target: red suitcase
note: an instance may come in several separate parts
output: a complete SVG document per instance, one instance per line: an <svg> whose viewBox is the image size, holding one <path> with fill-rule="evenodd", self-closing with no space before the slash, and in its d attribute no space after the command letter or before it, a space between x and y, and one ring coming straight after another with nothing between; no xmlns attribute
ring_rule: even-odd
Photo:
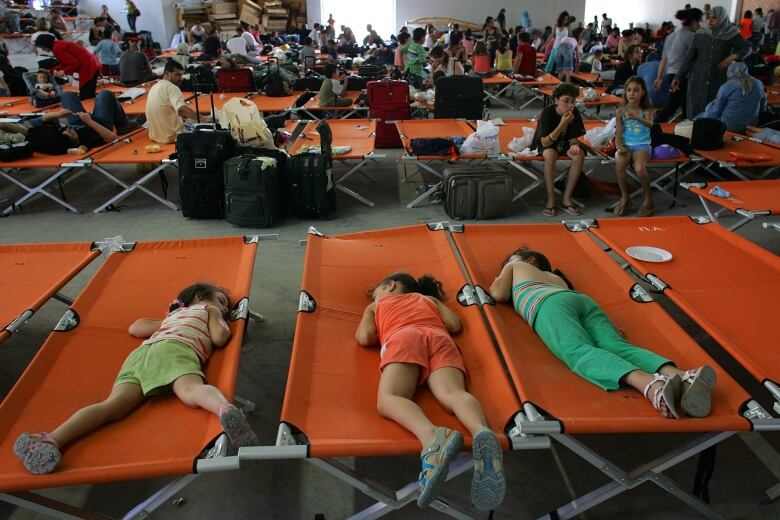
<svg viewBox="0 0 780 520"><path fill-rule="evenodd" d="M377 148L401 148L402 144L397 129L393 123L387 123L387 121L405 120L410 118L409 93L408 85L405 81L387 80L367 82L368 103L371 118L379 120L377 126L375 144Z"/></svg>

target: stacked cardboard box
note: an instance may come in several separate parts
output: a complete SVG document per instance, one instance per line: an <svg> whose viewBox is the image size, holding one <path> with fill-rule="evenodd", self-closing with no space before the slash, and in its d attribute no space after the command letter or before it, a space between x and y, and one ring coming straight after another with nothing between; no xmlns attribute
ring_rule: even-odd
<svg viewBox="0 0 780 520"><path fill-rule="evenodd" d="M183 0L176 3L177 9L177 21L179 26L208 22L218 24L224 33L230 33L238 27L240 22L244 22L252 26L260 24L262 31L267 32L275 31L282 32L295 28L306 22L306 10L305 3L301 0L286 0L284 3L278 0L263 2L259 0L239 0L235 1L207 0Z"/></svg>
<svg viewBox="0 0 780 520"><path fill-rule="evenodd" d="M269 2L265 2L262 17L262 25L266 31L271 32L273 31L282 32L286 31L289 23L289 13L288 9L284 7L280 1L273 1Z"/></svg>

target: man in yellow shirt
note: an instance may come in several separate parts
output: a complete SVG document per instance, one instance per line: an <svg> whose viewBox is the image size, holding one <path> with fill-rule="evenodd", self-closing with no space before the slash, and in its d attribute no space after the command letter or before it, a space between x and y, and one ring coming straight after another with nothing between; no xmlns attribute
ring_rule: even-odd
<svg viewBox="0 0 780 520"><path fill-rule="evenodd" d="M150 140L163 144L174 143L179 132L183 129L184 125L182 118L197 120L197 114L190 108L186 104L179 86L182 80L184 69L180 63L170 60L165 64L163 79L155 84L149 91L145 110ZM211 117L202 116L200 121L211 122Z"/></svg>

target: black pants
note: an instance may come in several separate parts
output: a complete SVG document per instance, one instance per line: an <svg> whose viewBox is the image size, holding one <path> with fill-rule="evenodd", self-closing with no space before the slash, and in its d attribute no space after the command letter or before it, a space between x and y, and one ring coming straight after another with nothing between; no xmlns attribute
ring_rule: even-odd
<svg viewBox="0 0 780 520"><path fill-rule="evenodd" d="M79 96L82 101L88 99L94 98L96 94L96 90L97 80L99 76L99 72L96 72L94 76L88 81L80 86L79 92Z"/></svg>
<svg viewBox="0 0 780 520"><path fill-rule="evenodd" d="M663 123L668 122L670 118L674 115L678 108L682 109L684 115L686 111L687 87L687 81L682 79L678 90L674 92L670 92L662 109L656 114L655 121L657 123ZM674 76L673 74L667 74L664 78L664 83L668 81L671 82Z"/></svg>

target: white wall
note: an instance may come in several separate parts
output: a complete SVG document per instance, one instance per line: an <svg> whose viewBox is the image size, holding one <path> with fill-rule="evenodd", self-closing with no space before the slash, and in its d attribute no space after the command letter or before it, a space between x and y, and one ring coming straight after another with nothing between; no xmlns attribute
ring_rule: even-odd
<svg viewBox="0 0 780 520"><path fill-rule="evenodd" d="M629 28L629 23L633 22L637 28L649 22L654 30L664 21L672 21L677 23L674 16L677 11L683 8L686 3L690 3L692 7L703 9L704 3L710 3L713 7L719 5L724 6L729 13L735 8L736 0L712 0L708 2L704 0L689 1L685 0L636 0L629 2L614 2L614 0L587 0L585 6L585 18L588 22L592 21L593 16L598 16L601 22L601 14L605 12L621 30Z"/></svg>
<svg viewBox="0 0 780 520"><path fill-rule="evenodd" d="M163 49L167 48L176 29L176 13L173 0L134 0L142 15L136 20L136 29L141 30L148 30L152 32L154 40L160 43ZM95 16L99 14L101 5L108 5L110 15L122 26L123 30L129 30L126 19L126 14L122 12L124 5L124 0L79 0L79 10L80 14Z"/></svg>
<svg viewBox="0 0 780 520"><path fill-rule="evenodd" d="M585 10L585 0L547 0L525 6L505 0L458 1L454 0L395 0L396 8L395 26L396 30L405 24L406 20L424 17L449 17L482 24L487 16L496 16L501 8L506 8L507 27L512 27L518 24L524 10L528 10L533 24L541 26L554 25L558 15L561 11L566 10L580 21ZM320 22L320 0L307 0L307 14L309 26L316 22ZM336 20L338 20L338 13L333 13Z"/></svg>

